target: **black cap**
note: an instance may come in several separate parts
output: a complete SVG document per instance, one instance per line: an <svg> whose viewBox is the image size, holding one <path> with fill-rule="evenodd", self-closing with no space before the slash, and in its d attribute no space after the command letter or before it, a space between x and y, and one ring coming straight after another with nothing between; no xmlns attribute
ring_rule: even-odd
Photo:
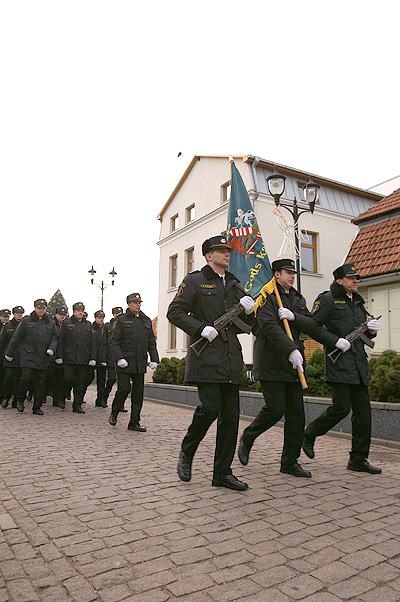
<svg viewBox="0 0 400 602"><path fill-rule="evenodd" d="M18 313L25 313L25 311L23 307L21 306L17 306L13 308L12 311L13 314Z"/></svg>
<svg viewBox="0 0 400 602"><path fill-rule="evenodd" d="M112 313L113 315L117 314L118 315L122 313L123 313L123 308L119 306L112 308Z"/></svg>
<svg viewBox="0 0 400 602"><path fill-rule="evenodd" d="M333 275L335 280L340 279L344 277L352 277L354 276L359 277L359 275L356 270L354 263L348 263L341 266L340 266L333 271Z"/></svg>
<svg viewBox="0 0 400 602"><path fill-rule="evenodd" d="M72 306L73 311L78 310L85 310L85 307L83 303L81 302L77 302Z"/></svg>
<svg viewBox="0 0 400 602"><path fill-rule="evenodd" d="M47 307L47 303L45 299L41 298L34 301L34 307L39 307L44 308L42 307Z"/></svg>
<svg viewBox="0 0 400 602"><path fill-rule="evenodd" d="M58 307L60 308L56 308L55 313L56 314L62 315L66 315L67 313L67 312L66 308L62 307Z"/></svg>
<svg viewBox="0 0 400 602"><path fill-rule="evenodd" d="M226 237L219 235L221 236L215 236L205 240L202 245L202 252L203 256L204 256L213 249L218 248L225 248L231 250L231 247L229 247Z"/></svg>
<svg viewBox="0 0 400 602"><path fill-rule="evenodd" d="M280 259L273 261L271 265L272 270L273 274L275 271L279 271L283 269L293 272L297 273L294 260L286 258L287 259Z"/></svg>
<svg viewBox="0 0 400 602"><path fill-rule="evenodd" d="M103 310L99 310L95 312L94 315L95 319L97 317L105 317L105 314Z"/></svg>
<svg viewBox="0 0 400 602"><path fill-rule="evenodd" d="M128 304L133 301L140 302L142 302L142 300L139 293L133 293L129 295L128 295L126 299L126 301Z"/></svg>
<svg viewBox="0 0 400 602"><path fill-rule="evenodd" d="M8 309L4 309L0 310L0 316L2 317L6 317L11 315L11 311Z"/></svg>

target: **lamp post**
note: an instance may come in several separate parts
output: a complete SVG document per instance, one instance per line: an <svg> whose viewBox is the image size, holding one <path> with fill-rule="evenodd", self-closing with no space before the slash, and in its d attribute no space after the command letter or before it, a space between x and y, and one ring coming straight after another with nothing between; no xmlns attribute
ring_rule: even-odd
<svg viewBox="0 0 400 602"><path fill-rule="evenodd" d="M296 256L297 284L298 292L301 292L301 268L300 255L299 232L298 223L300 215L309 212L312 214L314 211L316 202L318 201L320 184L314 183L311 176L309 176L309 182L304 186L305 198L309 206L308 208L299 210L296 194L294 194L293 204L282 203L280 200L285 188L285 176L278 173L276 166L274 166L274 173L266 179L269 192L274 199L276 206L282 206L290 212L294 221L295 242Z"/></svg>
<svg viewBox="0 0 400 602"><path fill-rule="evenodd" d="M114 286L114 280L117 273L113 267L109 274L112 278L112 282L110 283L105 283L102 279L101 283L95 283L94 280L94 276L96 273L96 271L92 265L91 269L87 272L91 275L91 284L99 287L101 291L101 310L103 310L103 305L104 291L107 286Z"/></svg>

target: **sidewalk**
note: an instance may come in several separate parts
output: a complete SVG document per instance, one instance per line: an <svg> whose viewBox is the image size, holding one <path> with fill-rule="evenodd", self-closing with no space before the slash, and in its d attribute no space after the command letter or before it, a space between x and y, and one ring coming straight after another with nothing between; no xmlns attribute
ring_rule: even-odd
<svg viewBox="0 0 400 602"><path fill-rule="evenodd" d="M94 408L94 391L88 391L85 415L72 414L70 401L65 411L46 403L43 417L32 415L30 403L22 415L10 408L0 411L1 455L0 482L0 602L96 602L224 602L242 600L249 602L341 602L399 602L400 596L400 451L377 446L371 447L370 462L382 467L384 474L375 476L347 471L349 440L325 436L317 441L315 461L302 456L300 463L312 471L313 479L301 479L279 473L283 429L277 426L257 440L246 469L234 459L233 473L248 482L250 490L240 493L211 486L212 458L216 428L211 429L195 457L192 482L182 484L175 473L179 446L194 411L145 401L142 422L148 428L147 434L127 431L128 414L120 415L115 429L108 424L109 409ZM247 423L241 422L240 434Z"/></svg>

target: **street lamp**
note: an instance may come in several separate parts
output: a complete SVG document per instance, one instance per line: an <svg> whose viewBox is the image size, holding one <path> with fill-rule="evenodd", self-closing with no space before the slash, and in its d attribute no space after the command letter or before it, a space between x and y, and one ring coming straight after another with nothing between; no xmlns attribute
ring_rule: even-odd
<svg viewBox="0 0 400 602"><path fill-rule="evenodd" d="M103 303L104 291L107 286L114 286L114 280L117 273L114 268L114 266L112 269L109 273L112 279L111 283L105 283L102 279L101 283L95 283L94 281L94 277L96 273L96 271L92 265L91 269L87 272L91 275L91 284L99 287L101 291L101 310L103 310Z"/></svg>
<svg viewBox="0 0 400 602"><path fill-rule="evenodd" d="M319 195L319 191L320 185L314 182L309 175L309 181L304 188L304 196L310 208L299 210L296 194L294 194L293 204L282 203L280 200L285 188L285 176L278 173L275 165L273 174L266 179L269 192L274 199L276 206L282 206L290 212L294 221L296 259L297 281L298 292L301 292L301 272L300 253L299 234L298 221L301 214L309 212L313 214Z"/></svg>

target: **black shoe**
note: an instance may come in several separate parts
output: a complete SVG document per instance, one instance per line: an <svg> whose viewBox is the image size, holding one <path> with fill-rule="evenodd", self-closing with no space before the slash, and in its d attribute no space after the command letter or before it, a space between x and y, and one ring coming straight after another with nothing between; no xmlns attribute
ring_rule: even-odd
<svg viewBox="0 0 400 602"><path fill-rule="evenodd" d="M85 412L80 406L76 406L72 408L74 413L85 414Z"/></svg>
<svg viewBox="0 0 400 602"><path fill-rule="evenodd" d="M311 472L303 469L297 462L292 465L288 466L282 466L280 470L281 473L290 474L294 476L299 477L311 478Z"/></svg>
<svg viewBox="0 0 400 602"><path fill-rule="evenodd" d="M119 411L122 413L126 413L129 411L127 409L123 408Z"/></svg>
<svg viewBox="0 0 400 602"><path fill-rule="evenodd" d="M65 409L65 401L63 400L59 400L57 404L59 408L64 409Z"/></svg>
<svg viewBox="0 0 400 602"><path fill-rule="evenodd" d="M381 468L375 467L370 464L367 460L359 461L352 460L350 459L348 463L347 468L349 470L360 472L366 472L372 474L381 474L382 472Z"/></svg>
<svg viewBox="0 0 400 602"><path fill-rule="evenodd" d="M315 456L314 448L315 438L312 437L306 434L304 434L302 448L304 452L308 458L313 459Z"/></svg>
<svg viewBox="0 0 400 602"><path fill-rule="evenodd" d="M41 408L33 408L33 414L38 415L44 415L43 410L42 412Z"/></svg>
<svg viewBox="0 0 400 602"><path fill-rule="evenodd" d="M24 405L22 401L17 400L16 405L16 409L17 407L18 412L23 412L24 410Z"/></svg>
<svg viewBox="0 0 400 602"><path fill-rule="evenodd" d="M212 486L225 487L233 490L240 491L244 491L248 489L248 484L239 480L232 474L227 474L229 475L225 475L218 477L214 477L212 481Z"/></svg>
<svg viewBox="0 0 400 602"><path fill-rule="evenodd" d="M113 426L115 426L117 423L117 416L115 416L111 413L108 420L110 425Z"/></svg>
<svg viewBox="0 0 400 602"><path fill-rule="evenodd" d="M8 406L8 401L9 400L6 399L2 400L1 405L2 408L7 408Z"/></svg>
<svg viewBox="0 0 400 602"><path fill-rule="evenodd" d="M179 457L177 468L178 475L181 480L187 482L191 480L191 472L192 460L187 457L181 449Z"/></svg>
<svg viewBox="0 0 400 602"><path fill-rule="evenodd" d="M128 424L128 430L131 430L141 432L146 432L146 427L142 427L139 423L135 424Z"/></svg>
<svg viewBox="0 0 400 602"><path fill-rule="evenodd" d="M250 451L251 447L249 447L244 443L243 438L242 436L239 443L238 453L238 457L241 464L245 466L248 464Z"/></svg>

